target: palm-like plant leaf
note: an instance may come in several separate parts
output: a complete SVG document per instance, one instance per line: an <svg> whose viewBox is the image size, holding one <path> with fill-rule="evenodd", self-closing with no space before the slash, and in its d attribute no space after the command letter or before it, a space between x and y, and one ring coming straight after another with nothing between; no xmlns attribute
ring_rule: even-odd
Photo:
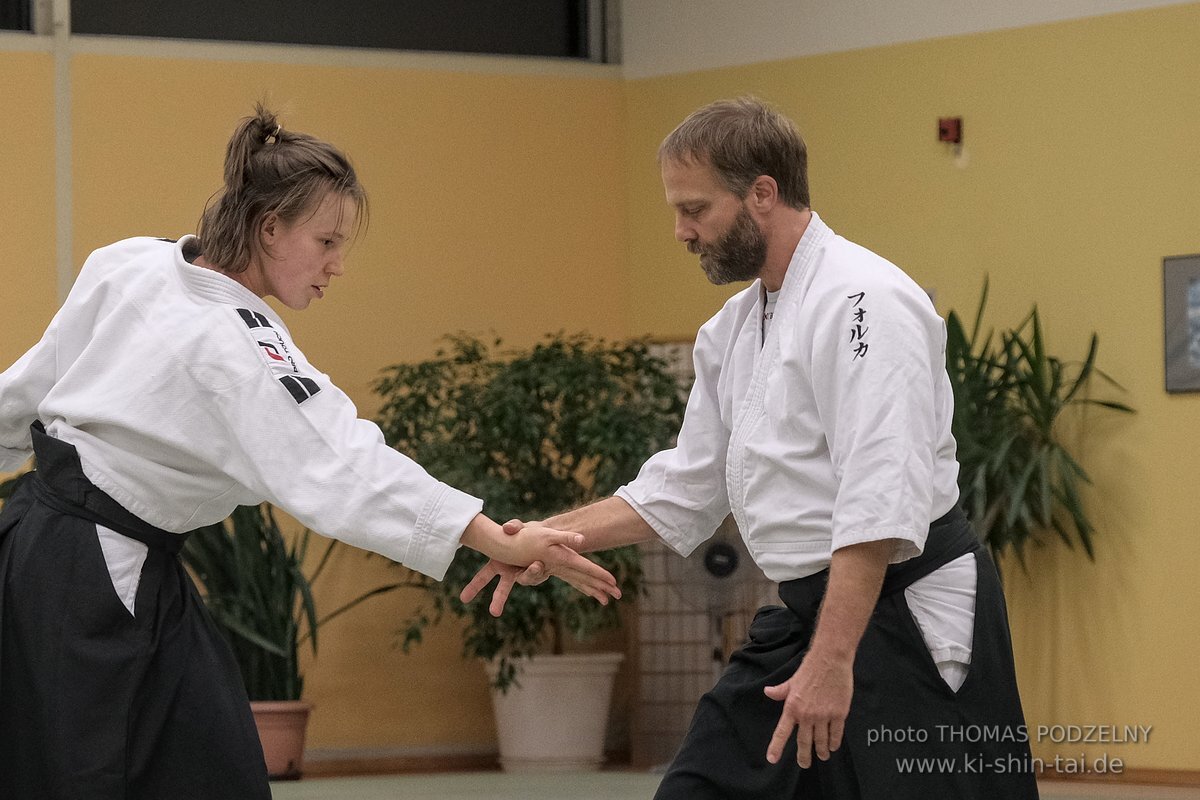
<svg viewBox="0 0 1200 800"><path fill-rule="evenodd" d="M365 591L325 617L319 617L312 587L338 543L331 539L311 577L304 574L303 566L312 534L306 529L288 543L269 505L256 506L240 507L224 522L195 532L188 538L181 556L201 585L207 607L232 649L251 700L293 700L301 698L303 687L299 655L301 646L307 644L315 656L317 649L317 630L326 622L346 612L370 598L398 588L413 586L411 581L396 582Z"/></svg>
<svg viewBox="0 0 1200 800"><path fill-rule="evenodd" d="M1094 557L1093 528L1085 512L1080 489L1090 478L1057 436L1056 425L1068 409L1088 405L1130 414L1133 408L1120 402L1086 396L1094 377L1119 390L1120 386L1097 367L1098 337L1092 334L1085 359L1074 367L1049 354L1041 321L1036 305L1017 328L980 337L988 293L986 279L970 335L954 311L947 318L947 367L956 399L953 429L958 445L960 492L964 509L995 556L1011 550L1023 565L1026 547L1039 544L1041 531L1052 532L1071 548L1078 542L1090 558Z"/></svg>

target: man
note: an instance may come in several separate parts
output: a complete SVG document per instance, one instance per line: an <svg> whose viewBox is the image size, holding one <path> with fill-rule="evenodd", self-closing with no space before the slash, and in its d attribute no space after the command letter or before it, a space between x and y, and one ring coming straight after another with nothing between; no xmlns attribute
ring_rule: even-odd
<svg viewBox="0 0 1200 800"><path fill-rule="evenodd" d="M1015 677L1005 608L994 566L958 508L952 394L944 363L945 328L925 293L896 266L834 234L809 206L804 142L788 120L756 99L716 102L691 114L660 146L659 159L666 198L676 213L675 232L714 283L754 280L699 330L694 353L696 378L676 447L653 456L616 496L552 518L546 524L582 532L590 550L659 538L686 557L732 511L754 560L779 586L786 608L763 608L720 681L701 700L686 739L657 792L663 800L719 798L1037 798ZM463 592L471 598L496 574L502 575L492 606L498 612L514 581L536 582L538 575L489 564Z"/></svg>

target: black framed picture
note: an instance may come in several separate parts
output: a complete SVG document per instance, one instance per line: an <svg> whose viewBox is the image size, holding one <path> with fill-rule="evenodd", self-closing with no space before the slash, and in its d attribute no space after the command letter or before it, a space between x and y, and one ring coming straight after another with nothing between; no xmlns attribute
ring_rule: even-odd
<svg viewBox="0 0 1200 800"><path fill-rule="evenodd" d="M1165 384L1167 392L1187 392L1200 391L1200 255L1166 257L1163 261Z"/></svg>

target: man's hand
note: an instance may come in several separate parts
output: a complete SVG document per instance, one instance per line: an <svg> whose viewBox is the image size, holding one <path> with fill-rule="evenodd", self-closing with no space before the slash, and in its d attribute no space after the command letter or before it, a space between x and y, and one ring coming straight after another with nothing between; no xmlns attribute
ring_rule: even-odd
<svg viewBox="0 0 1200 800"><path fill-rule="evenodd" d="M500 579L489 605L489 612L499 617L515 583L536 585L552 575L560 578L581 592L605 605L610 598L620 598L621 594L614 577L606 570L569 548L582 543L582 537L533 523L526 525L514 519L503 528L501 547L475 548L493 557L459 594L464 603L472 601L497 575Z"/></svg>
<svg viewBox="0 0 1200 800"><path fill-rule="evenodd" d="M896 546L894 539L865 542L840 548L832 554L827 587L809 650L797 671L787 682L763 689L767 697L785 703L767 752L767 761L777 763L792 731L796 730L797 764L806 768L811 765L813 751L823 761L840 747L853 692L853 666L856 651L878 598L889 559Z"/></svg>
<svg viewBox="0 0 1200 800"><path fill-rule="evenodd" d="M767 761L773 764L778 763L788 739L794 729L797 746L797 763L804 768L811 766L814 749L819 760L827 760L840 746L853 691L853 661L840 658L828 658L810 651L794 675L784 683L764 688L764 692L769 698L785 703L767 752Z"/></svg>

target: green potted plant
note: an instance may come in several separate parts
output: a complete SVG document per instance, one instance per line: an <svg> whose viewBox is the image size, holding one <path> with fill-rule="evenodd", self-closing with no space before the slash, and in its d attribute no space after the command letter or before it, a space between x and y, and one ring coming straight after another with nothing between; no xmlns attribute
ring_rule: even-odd
<svg viewBox="0 0 1200 800"><path fill-rule="evenodd" d="M181 556L198 581L206 605L230 645L251 699L271 778L297 778L301 776L304 735L311 706L303 701L303 678L300 668L300 649L306 646L316 655L318 631L322 625L372 597L411 584L405 579L370 589L331 612L318 616L312 589L339 542L329 540L311 572L306 575L304 565L312 535L306 528L289 542L269 505L238 507L226 521L197 530L187 540Z"/></svg>
<svg viewBox="0 0 1200 800"><path fill-rule="evenodd" d="M947 316L947 366L954 393L955 407L952 429L958 445L960 499L968 516L996 559L1010 550L1023 566L1027 546L1042 544L1042 533L1052 531L1070 548L1077 543L1093 559L1092 526L1081 501L1081 487L1091 479L1060 438L1056 425L1066 411L1090 405L1126 414L1134 410L1121 402L1094 398L1089 393L1093 377L1119 389L1118 384L1097 368L1098 337L1093 332L1085 358L1080 362L1065 362L1048 353L1037 307L1014 329L980 335L988 291L986 280L970 333L954 311Z"/></svg>
<svg viewBox="0 0 1200 800"><path fill-rule="evenodd" d="M521 351L506 351L499 340L488 343L467 335L448 337L448 347L431 360L388 367L374 387L383 401L378 421L388 442L447 482L484 499L484 511L494 519L538 520L607 495L635 476L646 457L670 445L682 418L683 401L676 381L643 341L611 343L585 335L557 334ZM463 605L457 594L483 564L483 557L461 548L441 584L415 574L411 579L424 587L427 602L417 609L402 632L406 649L421 641L424 630L448 613L463 620L463 654L489 662L494 701L508 706L534 689L535 674L568 660L567 673L590 671L564 652L568 639L584 640L619 623L619 604L600 605L556 579L514 592L501 618L491 617L486 601ZM509 742L505 726L546 731L546 714L533 724L508 724L523 717L510 708L497 716L502 762L508 769L525 768L529 751L565 742L566 735L553 735L537 746ZM637 595L641 573L637 548L625 547L591 555L615 576L626 599ZM608 700L604 694L598 732L585 737L591 744L588 756L546 754L560 766L594 766L599 763ZM551 715L581 721L589 714Z"/></svg>

